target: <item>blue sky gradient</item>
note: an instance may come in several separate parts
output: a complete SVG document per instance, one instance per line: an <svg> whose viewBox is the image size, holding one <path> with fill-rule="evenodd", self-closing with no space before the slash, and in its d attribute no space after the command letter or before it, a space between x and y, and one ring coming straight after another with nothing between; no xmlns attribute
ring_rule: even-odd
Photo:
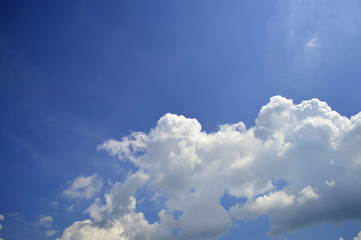
<svg viewBox="0 0 361 240"><path fill-rule="evenodd" d="M6 240L27 239L52 239L61 238L65 229L75 222L91 218L86 210L98 198L104 202L104 194L109 193L116 182L122 183L143 166L128 160L120 160L105 151L97 150L98 146L111 139L120 140L134 131L148 133L157 126L157 122L166 112L197 119L206 133L217 133L219 125L232 124L242 121L248 130L253 127L262 107L269 103L272 96L280 95L297 103L317 97L341 115L349 118L360 112L361 42L361 2L357 0L343 1L329 0L265 1L237 0L223 1L168 1L164 0L144 1L12 1L0 2L0 142L2 147L0 174L0 237ZM352 239L361 231L360 216L335 223L330 218L275 237L268 234L270 228L269 213L253 219L232 219L232 228L213 239L289 239ZM167 206L168 197L159 195L156 202L150 200L157 191L148 186L137 189L137 212L143 212L150 223L159 221L158 212ZM88 177L96 175L103 186L84 196L72 198L64 193L79 176ZM220 202L227 210L238 202L244 204L246 199L225 194ZM46 223L40 219L51 215L52 221ZM83 178L85 186L94 185ZM357 186L360 179L355 177Z"/></svg>

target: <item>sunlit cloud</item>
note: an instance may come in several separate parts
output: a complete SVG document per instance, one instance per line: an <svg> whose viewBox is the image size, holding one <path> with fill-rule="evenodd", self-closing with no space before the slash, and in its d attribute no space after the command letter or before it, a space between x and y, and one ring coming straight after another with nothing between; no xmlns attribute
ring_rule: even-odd
<svg viewBox="0 0 361 240"><path fill-rule="evenodd" d="M119 140L109 140L98 147L123 161L131 161L138 169L129 174L125 181L115 183L103 199L99 198L85 211L90 215L90 219L76 222L65 230L61 239L198 239L214 239L226 232L232 227L233 218L239 221L255 219L266 214L270 220L270 235L281 235L308 226L325 222L342 222L350 220L360 220L361 212L361 194L358 190L361 185L359 174L361 167L359 144L361 144L361 114L348 118L334 111L324 102L314 99L295 105L293 101L276 95L260 110L254 127L247 129L243 123L222 125L217 132L205 133L197 120L173 114L165 114L148 133L136 132ZM151 224L144 214L136 206L145 202L154 206L156 196L163 196L163 207L158 213L158 220ZM227 211L221 204L220 198L226 194L240 200ZM136 195L139 189L147 189L150 195L146 198ZM282 179L286 186L280 186L275 179Z"/></svg>
<svg viewBox="0 0 361 240"><path fill-rule="evenodd" d="M63 195L71 199L80 198L90 199L98 193L103 185L102 179L97 176L97 174L94 174L94 175L86 177L81 176L73 180L70 185L69 188L63 191Z"/></svg>

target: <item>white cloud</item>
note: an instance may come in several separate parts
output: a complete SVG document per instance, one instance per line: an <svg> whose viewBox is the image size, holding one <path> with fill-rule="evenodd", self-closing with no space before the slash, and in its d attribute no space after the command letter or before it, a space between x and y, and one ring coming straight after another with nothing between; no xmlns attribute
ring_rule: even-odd
<svg viewBox="0 0 361 240"><path fill-rule="evenodd" d="M89 199L99 192L103 184L102 179L98 178L97 174L94 174L94 175L86 177L81 176L73 180L69 188L63 191L63 194L71 199L78 198L84 198Z"/></svg>
<svg viewBox="0 0 361 240"><path fill-rule="evenodd" d="M52 216L40 216L39 218L39 222L36 224L40 226L51 227L51 226L53 222L53 220Z"/></svg>
<svg viewBox="0 0 361 240"><path fill-rule="evenodd" d="M361 240L361 230L356 237L355 236L354 240Z"/></svg>
<svg viewBox="0 0 361 240"><path fill-rule="evenodd" d="M48 230L47 229L46 234L48 237L55 235L57 232L58 231L52 230Z"/></svg>
<svg viewBox="0 0 361 240"><path fill-rule="evenodd" d="M102 228L95 226L90 220L86 220L81 222L76 222L71 226L65 230L61 239L66 240L80 239L95 240L101 239L106 240L125 240L126 238L119 235L123 233L123 228L121 224L119 223L115 223L109 228Z"/></svg>
<svg viewBox="0 0 361 240"><path fill-rule="evenodd" d="M315 47L319 46L319 45L317 37L315 37L310 40L310 41L305 44L305 46L310 47Z"/></svg>
<svg viewBox="0 0 361 240"><path fill-rule="evenodd" d="M0 221L5 221L5 219L4 215L0 214ZM0 224L0 234L2 229L2 224ZM0 240L4 240L1 238L0 236Z"/></svg>
<svg viewBox="0 0 361 240"><path fill-rule="evenodd" d="M312 187L308 186L304 187L299 193L300 197L299 196L298 201L301 205L309 200L314 199L318 199L319 197L319 195L314 191L317 191L317 189L313 189Z"/></svg>
<svg viewBox="0 0 361 240"><path fill-rule="evenodd" d="M361 240L361 231L360 231L357 236L352 239L354 240ZM344 240L341 236L339 239L340 240Z"/></svg>
<svg viewBox="0 0 361 240"><path fill-rule="evenodd" d="M335 186L335 181L333 180L328 181L330 180L326 180L326 182L325 182L330 188Z"/></svg>
<svg viewBox="0 0 361 240"><path fill-rule="evenodd" d="M295 202L295 195L289 195L283 191L278 191L276 192L272 192L267 195L264 195L256 198L255 201L249 201L244 205L242 207L238 204L230 208L231 215L239 219L243 219L248 217L253 218L269 213L273 211L293 205Z"/></svg>
<svg viewBox="0 0 361 240"><path fill-rule="evenodd" d="M133 196L138 188L142 187L145 183L148 180L149 176L143 172L139 171L129 177L126 182L122 183L116 182L109 193L105 195L105 203L103 206L98 198L87 210L92 218L98 221L106 220L113 217L121 216L129 212L135 208L136 200Z"/></svg>
<svg viewBox="0 0 361 240"><path fill-rule="evenodd" d="M221 126L219 131L211 133L203 132L198 120L172 114L165 114L149 133L135 132L119 141L110 140L98 147L125 161L130 161L138 167L138 171L129 175L125 181L115 183L109 193L103 199L97 199L88 209L91 219L75 223L65 230L61 239L93 239L89 236L99 236L103 239L214 239L232 227L232 216L241 219L269 215L272 235L280 235L307 226L324 222L339 222L351 220L361 220L361 194L358 190L361 186L359 174L361 170L361 113L348 119L334 111L324 102L314 99L296 105L290 100L276 95L260 110L255 126L247 130L242 123ZM141 188L145 188L154 193L154 200L165 195L163 208L158 214L160 219L151 225L145 218L142 212L137 211L137 190ZM242 206L242 200L227 212L220 204L220 199L225 192L235 197L244 197L248 199ZM275 178L282 179L288 184L281 189L273 184ZM325 183L331 180L338 183L331 187Z"/></svg>

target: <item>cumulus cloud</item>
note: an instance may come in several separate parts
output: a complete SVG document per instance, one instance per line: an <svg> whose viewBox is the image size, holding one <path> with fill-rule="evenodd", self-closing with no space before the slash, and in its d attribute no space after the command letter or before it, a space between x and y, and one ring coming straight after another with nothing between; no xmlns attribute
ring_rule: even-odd
<svg viewBox="0 0 361 240"><path fill-rule="evenodd" d="M63 194L71 199L80 198L90 199L91 198L95 196L100 190L103 185L102 179L97 176L97 174L94 174L94 175L86 177L81 176L73 180L68 189L64 190Z"/></svg>
<svg viewBox="0 0 361 240"><path fill-rule="evenodd" d="M359 175L361 168L361 113L350 118L345 117L334 111L324 102L314 99L295 105L293 101L276 95L260 111L254 127L246 129L243 123L221 125L218 131L210 133L202 131L200 123L196 120L173 114L165 114L149 133L135 132L119 141L112 139L100 145L99 149L104 150L124 161L130 161L138 167L137 171L129 175L124 182L116 182L108 193L102 199L98 198L87 210L92 219L76 222L65 230L61 239L215 239L232 227L232 217L240 220L257 218L262 215L268 215L270 220L270 235L279 235L318 223L329 222L337 223L350 220L361 220L361 194L360 190L361 182ZM137 209L137 192L141 189L145 189L153 195L153 199L163 196L163 205L158 214L158 220L152 223L148 221L142 212ZM220 203L220 199L225 193L241 200L227 211ZM274 179L280 179L287 184L281 188Z"/></svg>

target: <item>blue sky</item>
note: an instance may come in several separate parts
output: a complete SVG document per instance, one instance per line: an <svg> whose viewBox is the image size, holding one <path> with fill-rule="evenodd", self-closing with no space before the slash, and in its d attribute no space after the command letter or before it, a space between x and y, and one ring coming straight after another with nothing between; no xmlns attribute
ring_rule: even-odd
<svg viewBox="0 0 361 240"><path fill-rule="evenodd" d="M358 148L361 143L360 113L361 41L361 2L357 0L343 1L332 0L260 1L155 1L1 1L0 7L0 140L2 148L0 159L0 238L7 240L18 239L115 239L144 239L145 235L153 239L320 239L354 239L361 230L360 188L361 154Z"/></svg>

